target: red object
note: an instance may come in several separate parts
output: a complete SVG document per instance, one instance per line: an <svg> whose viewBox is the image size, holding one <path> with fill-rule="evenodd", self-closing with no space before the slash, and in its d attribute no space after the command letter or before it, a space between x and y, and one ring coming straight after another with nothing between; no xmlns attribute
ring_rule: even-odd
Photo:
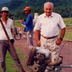
<svg viewBox="0 0 72 72"><path fill-rule="evenodd" d="M29 7L25 7L23 11L27 10L31 10L31 8Z"/></svg>
<svg viewBox="0 0 72 72"><path fill-rule="evenodd" d="M24 20L20 20L20 23L24 22L22 21Z"/></svg>

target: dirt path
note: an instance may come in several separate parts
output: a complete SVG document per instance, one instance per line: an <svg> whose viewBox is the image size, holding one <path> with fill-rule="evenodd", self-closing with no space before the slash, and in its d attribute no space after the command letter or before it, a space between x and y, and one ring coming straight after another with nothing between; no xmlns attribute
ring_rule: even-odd
<svg viewBox="0 0 72 72"><path fill-rule="evenodd" d="M66 64L71 65L72 63L72 43L70 42L68 42L66 41L68 40L63 40L63 43L61 45L62 50L60 55L63 56L63 61L62 65L68 65ZM18 47L24 54L26 58L28 51L27 45L27 41L25 39L21 38L21 40L15 40L15 46ZM72 68L62 68L62 72L72 72ZM34 34L33 38L34 36L33 41L34 45L36 48L36 43L35 36ZM64 44L66 45L62 48L62 47L65 42L66 42L68 43ZM69 50L69 53L68 52ZM69 55L69 58L68 56Z"/></svg>

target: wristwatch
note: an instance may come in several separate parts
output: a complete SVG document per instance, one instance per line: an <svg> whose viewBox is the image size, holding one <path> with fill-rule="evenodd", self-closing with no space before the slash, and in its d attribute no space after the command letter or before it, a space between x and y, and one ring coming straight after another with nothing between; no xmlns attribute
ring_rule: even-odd
<svg viewBox="0 0 72 72"><path fill-rule="evenodd" d="M64 39L60 38L58 38L62 41Z"/></svg>

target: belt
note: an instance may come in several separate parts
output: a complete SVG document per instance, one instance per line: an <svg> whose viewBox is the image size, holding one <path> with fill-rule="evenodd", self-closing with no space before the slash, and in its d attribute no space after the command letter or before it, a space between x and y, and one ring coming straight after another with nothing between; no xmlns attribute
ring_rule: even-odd
<svg viewBox="0 0 72 72"><path fill-rule="evenodd" d="M44 37L42 34L41 36L46 39L51 39L57 37L58 35L51 37Z"/></svg>

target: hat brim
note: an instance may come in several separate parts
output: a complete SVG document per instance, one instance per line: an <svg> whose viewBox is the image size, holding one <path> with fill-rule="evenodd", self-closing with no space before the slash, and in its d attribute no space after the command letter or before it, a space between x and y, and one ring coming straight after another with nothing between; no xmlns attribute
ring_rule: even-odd
<svg viewBox="0 0 72 72"><path fill-rule="evenodd" d="M23 9L24 12L26 9Z"/></svg>
<svg viewBox="0 0 72 72"><path fill-rule="evenodd" d="M7 11L10 12L8 10L2 10L1 12Z"/></svg>

